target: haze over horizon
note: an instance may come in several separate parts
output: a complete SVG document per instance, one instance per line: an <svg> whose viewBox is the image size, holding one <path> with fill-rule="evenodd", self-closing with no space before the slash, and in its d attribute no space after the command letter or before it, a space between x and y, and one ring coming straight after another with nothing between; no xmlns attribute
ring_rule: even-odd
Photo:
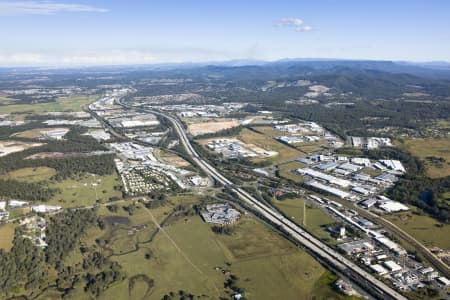
<svg viewBox="0 0 450 300"><path fill-rule="evenodd" d="M131 2L113 1L56 0L52 1L0 1L0 35L2 42L0 53L0 66L76 66L146 64L243 60L257 60L272 61L287 58L312 58L386 60L419 62L430 61L450 61L450 20L449 16L450 2L441 0L423 1L379 1L370 3L352 0L344 1L325 0L319 1L279 1L272 3L253 1L242 3L238 1L215 2L207 1L135 1Z"/></svg>

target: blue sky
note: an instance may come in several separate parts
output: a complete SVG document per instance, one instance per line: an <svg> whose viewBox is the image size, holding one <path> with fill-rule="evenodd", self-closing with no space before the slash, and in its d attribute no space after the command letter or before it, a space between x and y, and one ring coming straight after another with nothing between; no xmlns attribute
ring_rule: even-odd
<svg viewBox="0 0 450 300"><path fill-rule="evenodd" d="M60 0L48 1L0 1L0 66L23 65L82 65L217 61L239 59L273 60L285 58L328 58L433 61L437 60L450 61L450 0L398 0L394 1L328 0L264 1L242 0L203 0L127 1L123 0L69 1Z"/></svg>

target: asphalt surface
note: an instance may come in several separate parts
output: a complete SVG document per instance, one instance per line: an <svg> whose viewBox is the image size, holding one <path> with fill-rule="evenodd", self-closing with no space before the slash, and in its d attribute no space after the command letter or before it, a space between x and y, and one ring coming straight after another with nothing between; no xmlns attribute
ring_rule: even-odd
<svg viewBox="0 0 450 300"><path fill-rule="evenodd" d="M238 195L240 199L268 220L305 247L339 271L350 275L352 279L375 296L382 299L408 299L367 272L322 242L282 215L272 208L261 203L256 199L240 187L235 185L210 164L200 157L193 147L183 127L179 121L173 117L157 111L150 110L148 111L166 118L171 122L188 154L192 157L193 161L207 174L221 184Z"/></svg>

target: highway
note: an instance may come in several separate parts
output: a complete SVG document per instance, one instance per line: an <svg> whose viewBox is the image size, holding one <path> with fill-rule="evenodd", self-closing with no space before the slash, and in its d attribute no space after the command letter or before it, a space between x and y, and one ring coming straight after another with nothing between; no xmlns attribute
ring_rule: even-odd
<svg viewBox="0 0 450 300"><path fill-rule="evenodd" d="M183 127L179 121L172 116L153 110L146 110L150 112L166 118L171 122L188 154L192 157L193 161L207 174L225 187L234 192L238 195L240 199L266 219L279 228L293 239L339 271L347 275L355 281L364 289L368 291L376 297L382 299L397 299L404 300L408 299L367 272L325 244L279 213L274 209L260 202L244 190L234 184L220 173L220 172L199 156L193 147Z"/></svg>

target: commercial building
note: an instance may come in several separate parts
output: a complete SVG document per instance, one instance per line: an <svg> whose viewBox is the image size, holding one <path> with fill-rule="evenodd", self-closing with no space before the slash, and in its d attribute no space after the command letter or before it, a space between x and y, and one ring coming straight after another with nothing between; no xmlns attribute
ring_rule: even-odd
<svg viewBox="0 0 450 300"><path fill-rule="evenodd" d="M346 243L344 243L337 246L342 250L348 255L353 255L361 253L370 252L374 250L374 245L368 241L362 240L357 240L359 241L355 241Z"/></svg>
<svg viewBox="0 0 450 300"><path fill-rule="evenodd" d="M32 206L32 211L38 213L45 213L60 210L61 206L42 205L36 205L38 206Z"/></svg>
<svg viewBox="0 0 450 300"><path fill-rule="evenodd" d="M219 203L217 204L210 204L206 206L206 210L201 212L201 215L205 222L213 224L224 225L230 224L235 222L239 219L240 215L239 211L232 208L229 204L223 203Z"/></svg>
<svg viewBox="0 0 450 300"><path fill-rule="evenodd" d="M350 198L351 196L351 194L347 192L340 190L340 189L325 185L317 181L312 180L312 181L307 182L306 184L311 186L315 188L329 193L332 194L341 198Z"/></svg>
<svg viewBox="0 0 450 300"><path fill-rule="evenodd" d="M405 173L406 171L402 163L398 160L380 160L381 163L385 165L388 169L395 171L402 172L400 173Z"/></svg>
<svg viewBox="0 0 450 300"><path fill-rule="evenodd" d="M8 207L13 208L18 207L22 207L28 205L28 202L24 201L16 200L9 200L8 203Z"/></svg>
<svg viewBox="0 0 450 300"><path fill-rule="evenodd" d="M339 167L339 169L347 170L348 171L352 172L356 172L363 168L363 167L350 163L346 162L348 163L341 164Z"/></svg>
<svg viewBox="0 0 450 300"><path fill-rule="evenodd" d="M367 167L371 165L370 159L366 158L354 157L356 158L351 158L350 162L357 165L361 165Z"/></svg>
<svg viewBox="0 0 450 300"><path fill-rule="evenodd" d="M356 186L352 188L352 192L353 191L359 194L366 196L370 194L370 191L367 190L361 187Z"/></svg>
<svg viewBox="0 0 450 300"><path fill-rule="evenodd" d="M61 140L65 134L70 131L69 130L68 128L57 128L59 129L54 129L44 130L40 131L41 137L44 139L50 139Z"/></svg>
<svg viewBox="0 0 450 300"><path fill-rule="evenodd" d="M440 284L446 286L450 286L450 280L449 280L445 277L439 277L435 280Z"/></svg>
<svg viewBox="0 0 450 300"><path fill-rule="evenodd" d="M383 264L389 271L393 272L397 272L402 270L402 267L393 261L391 260L389 261L387 261L383 262Z"/></svg>
<svg viewBox="0 0 450 300"><path fill-rule="evenodd" d="M382 276L388 273L388 272L389 271L384 268L379 264L373 264L375 265L370 265L370 268L376 273L381 276Z"/></svg>
<svg viewBox="0 0 450 300"><path fill-rule="evenodd" d="M303 175L306 175L314 178L323 180L331 184L337 185L341 187L347 187L351 185L351 182L347 180L338 178L334 176L330 175L308 168L299 168L301 169L297 169L297 172Z"/></svg>
<svg viewBox="0 0 450 300"><path fill-rule="evenodd" d="M377 206L387 212L392 213L392 212L405 211L409 210L409 208L405 205L401 203L393 201L388 201L381 203Z"/></svg>

